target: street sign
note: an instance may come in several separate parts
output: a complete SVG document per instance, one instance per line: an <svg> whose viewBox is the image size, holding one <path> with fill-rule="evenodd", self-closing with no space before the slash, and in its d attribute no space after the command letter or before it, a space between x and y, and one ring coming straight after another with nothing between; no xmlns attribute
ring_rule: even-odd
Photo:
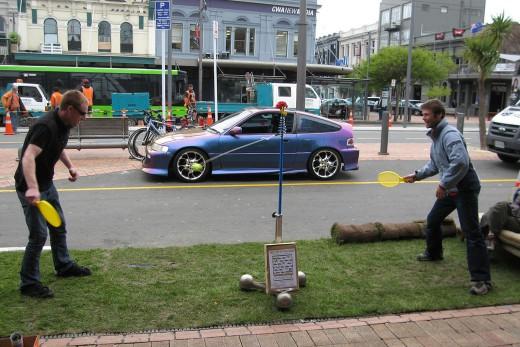
<svg viewBox="0 0 520 347"><path fill-rule="evenodd" d="M171 28L170 4L170 1L164 1L160 0L155 2L155 19L156 29L161 30L170 30Z"/></svg>
<svg viewBox="0 0 520 347"><path fill-rule="evenodd" d="M391 82L391 86L394 87L396 86L396 79L392 79Z"/></svg>

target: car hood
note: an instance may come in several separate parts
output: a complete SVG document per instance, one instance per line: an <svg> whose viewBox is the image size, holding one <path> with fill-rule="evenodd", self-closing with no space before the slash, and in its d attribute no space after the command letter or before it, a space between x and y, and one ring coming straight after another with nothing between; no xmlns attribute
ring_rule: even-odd
<svg viewBox="0 0 520 347"><path fill-rule="evenodd" d="M214 137L216 135L211 133L207 131L198 131L200 132L186 133L175 133L167 134L156 140L155 142L162 145L165 144L172 142L184 140L196 140L204 138Z"/></svg>
<svg viewBox="0 0 520 347"><path fill-rule="evenodd" d="M520 125L520 106L510 106L505 109L496 115L492 120L493 122L509 124L516 125Z"/></svg>

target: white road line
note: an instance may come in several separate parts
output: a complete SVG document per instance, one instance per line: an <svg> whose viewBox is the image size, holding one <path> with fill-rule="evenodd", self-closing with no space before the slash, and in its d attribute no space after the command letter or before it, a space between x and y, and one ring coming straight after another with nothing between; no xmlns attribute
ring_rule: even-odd
<svg viewBox="0 0 520 347"><path fill-rule="evenodd" d="M20 251L24 251L25 249L25 247L0 247L0 253L5 252ZM51 250L51 247L49 246L44 246L43 249L43 251L47 251Z"/></svg>

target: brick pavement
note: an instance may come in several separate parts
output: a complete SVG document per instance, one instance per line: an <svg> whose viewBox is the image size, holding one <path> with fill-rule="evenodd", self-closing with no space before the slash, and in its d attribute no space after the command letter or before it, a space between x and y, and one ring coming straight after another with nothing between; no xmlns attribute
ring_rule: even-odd
<svg viewBox="0 0 520 347"><path fill-rule="evenodd" d="M359 317L355 318L266 325L249 325L196 330L186 330L114 335L98 335L57 338L41 338L42 347L85 346L157 347L211 347L215 346L232 347L299 347L322 346L488 346L513 346L520 347L520 304L511 305L440 311L371 317Z"/></svg>

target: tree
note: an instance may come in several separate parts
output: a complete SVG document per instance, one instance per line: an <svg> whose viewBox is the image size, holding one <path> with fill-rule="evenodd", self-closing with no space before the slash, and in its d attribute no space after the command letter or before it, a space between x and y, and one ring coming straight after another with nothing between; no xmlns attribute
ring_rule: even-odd
<svg viewBox="0 0 520 347"><path fill-rule="evenodd" d="M480 144L480 149L486 149L486 144L485 137L486 131L485 118L487 107L485 91L485 84L486 80L490 75L499 60L500 51L504 38L511 30L512 26L512 22L510 18L506 18L502 14L492 18L493 22L487 26L480 35L469 38L465 40L466 48L464 53L464 57L468 62L472 66L476 69L479 74L478 83L479 107L479 122Z"/></svg>
<svg viewBox="0 0 520 347"><path fill-rule="evenodd" d="M368 68L369 88L373 90L380 90L390 85L392 79L396 79L396 85L397 95L400 95L403 85L406 81L406 73L408 57L408 49L404 46L391 46L381 50L375 55L371 57L370 65L367 61L364 61L354 69L355 76L359 78L366 78ZM451 58L445 53L437 53L420 48L416 48L412 50L412 85L417 82L430 86L437 84L447 78L449 73L456 67Z"/></svg>
<svg viewBox="0 0 520 347"><path fill-rule="evenodd" d="M433 86L428 90L426 94L427 94L428 98L432 99L433 98L440 99L441 97L445 97L450 95L451 93L451 88L443 86Z"/></svg>

